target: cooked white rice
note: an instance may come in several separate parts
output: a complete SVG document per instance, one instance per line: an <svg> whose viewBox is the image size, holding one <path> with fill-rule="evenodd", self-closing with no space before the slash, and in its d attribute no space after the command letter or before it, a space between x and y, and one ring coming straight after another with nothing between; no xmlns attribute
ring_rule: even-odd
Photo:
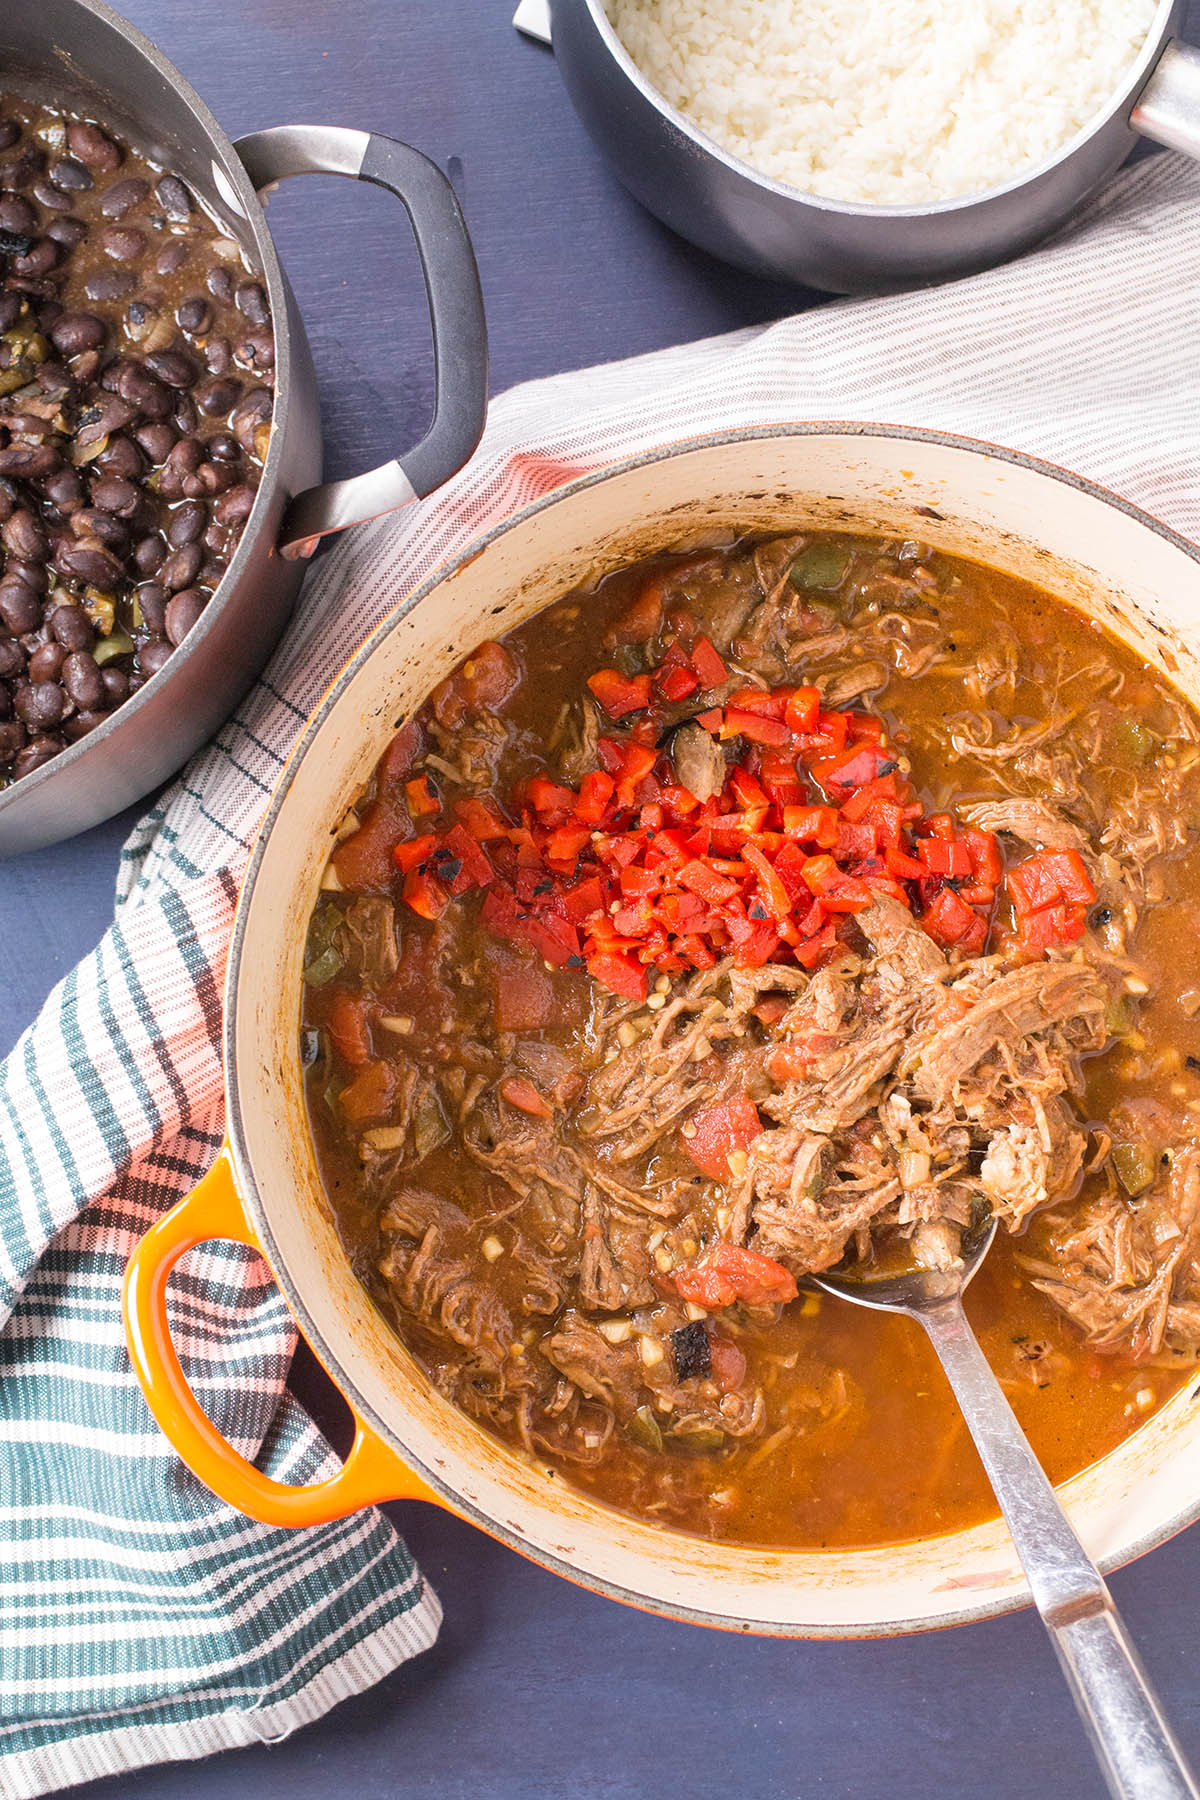
<svg viewBox="0 0 1200 1800"><path fill-rule="evenodd" d="M1116 90L1140 48L1157 11L1156 0L606 0L611 21L636 64L665 98L725 149L766 175L828 198L881 205L929 202L982 191L1051 156L1090 119Z"/></svg>

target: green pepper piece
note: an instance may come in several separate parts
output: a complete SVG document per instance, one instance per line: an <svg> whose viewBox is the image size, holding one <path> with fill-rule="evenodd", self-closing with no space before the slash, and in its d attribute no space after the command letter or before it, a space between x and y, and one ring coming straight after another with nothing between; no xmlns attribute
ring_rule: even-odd
<svg viewBox="0 0 1200 1800"><path fill-rule="evenodd" d="M1133 1021L1131 1009L1127 998L1121 994L1110 996L1105 1009L1105 1024L1107 1035L1114 1037L1122 1037L1132 1029Z"/></svg>
<svg viewBox="0 0 1200 1800"><path fill-rule="evenodd" d="M132 639L124 632L115 628L108 636L100 638L92 650L92 655L95 662L102 666L120 656L132 654L136 647Z"/></svg>
<svg viewBox="0 0 1200 1800"><path fill-rule="evenodd" d="M437 1093L433 1088L427 1088L418 1105L413 1124L413 1135L415 1158L418 1163L446 1142L450 1136L450 1129L445 1119Z"/></svg>
<svg viewBox="0 0 1200 1800"><path fill-rule="evenodd" d="M818 589L836 589L844 580L849 570L853 554L853 548L845 543L825 541L811 544L797 556L789 572L789 579L794 587L803 591Z"/></svg>
<svg viewBox="0 0 1200 1800"><path fill-rule="evenodd" d="M1147 1190L1153 1183L1156 1171L1155 1158L1145 1144L1135 1143L1114 1143L1111 1154L1112 1163L1118 1179L1130 1197L1134 1198Z"/></svg>
<svg viewBox="0 0 1200 1800"><path fill-rule="evenodd" d="M1120 721L1116 730L1118 744L1125 756L1138 763L1144 763L1154 756L1158 747L1158 739L1152 731L1138 720L1126 718Z"/></svg>
<svg viewBox="0 0 1200 1800"><path fill-rule="evenodd" d="M664 1448L662 1431L649 1405L640 1406L628 1423L626 1429L629 1436L642 1448L660 1454Z"/></svg>
<svg viewBox="0 0 1200 1800"><path fill-rule="evenodd" d="M307 985L317 987L327 984L340 970L343 964L343 958L332 946L328 946L303 967L303 980Z"/></svg>
<svg viewBox="0 0 1200 1800"><path fill-rule="evenodd" d="M682 1449L695 1454L711 1453L724 1447L727 1435L718 1428L700 1423L689 1424L685 1421L670 1433L671 1442Z"/></svg>

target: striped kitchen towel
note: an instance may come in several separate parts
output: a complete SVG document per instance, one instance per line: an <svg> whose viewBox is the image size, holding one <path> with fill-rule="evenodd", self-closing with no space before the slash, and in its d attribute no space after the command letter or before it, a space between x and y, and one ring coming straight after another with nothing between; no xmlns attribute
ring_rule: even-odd
<svg viewBox="0 0 1200 1800"><path fill-rule="evenodd" d="M231 721L137 829L123 855L115 922L96 952L60 985L0 1071L0 1791L14 1800L141 1764L284 1735L431 1642L438 1606L388 1521L377 1512L294 1535L252 1524L212 1498L173 1458L142 1403L122 1348L117 1299L124 1260L137 1235L207 1167L221 1136L218 1014L224 957L239 877L273 782L306 716L366 630L478 530L584 469L712 429L788 418L867 419L941 427L1035 451L1101 480L1200 539L1200 316L1193 279L1200 262L1200 171L1163 156L1126 173L1054 245L1003 269L905 298L840 302L768 327L529 385L498 400L473 463L434 499L347 536L310 573L296 617L267 674ZM205 1406L234 1443L280 1479L310 1481L330 1466L329 1450L283 1388L295 1334L261 1260L220 1243L192 1253L173 1286L175 1339Z"/></svg>

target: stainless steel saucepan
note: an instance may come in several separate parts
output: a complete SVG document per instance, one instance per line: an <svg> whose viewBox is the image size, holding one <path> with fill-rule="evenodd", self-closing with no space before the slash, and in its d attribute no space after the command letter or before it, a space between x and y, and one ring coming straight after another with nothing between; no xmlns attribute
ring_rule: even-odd
<svg viewBox="0 0 1200 1800"><path fill-rule="evenodd" d="M1186 0L1162 0L1142 50L1123 83L1086 127L1048 160L985 192L933 204L884 207L845 203L818 197L762 175L723 149L668 103L642 75L610 25L604 0L552 0L553 48L568 92L586 128L628 189L667 225L703 249L755 273L843 293L890 291L963 275L1004 260L1049 234L1123 163L1141 136L1200 157L1200 52L1178 40Z"/></svg>
<svg viewBox="0 0 1200 1800"><path fill-rule="evenodd" d="M467 231L452 188L440 170L417 150L375 133L324 126L290 125L230 141L198 95L145 37L100 0L39 0L37 5L0 5L0 84L94 116L184 178L220 219L268 287L276 341L276 402L269 450L255 506L227 571L204 613L161 673L87 737L0 793L0 856L58 841L123 809L171 774L226 718L266 661L289 615L308 554L323 535L380 514L434 490L468 459L483 429L487 391L486 336L478 277ZM356 478L321 485L321 432L314 370L303 324L275 250L257 194L284 177L323 171L370 182L396 194L411 219L421 258L432 317L437 386L434 422L426 438L404 456Z"/></svg>

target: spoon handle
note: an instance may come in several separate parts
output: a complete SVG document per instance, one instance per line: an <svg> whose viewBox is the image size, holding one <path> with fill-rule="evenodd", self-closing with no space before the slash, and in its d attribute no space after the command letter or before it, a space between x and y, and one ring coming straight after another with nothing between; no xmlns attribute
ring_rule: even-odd
<svg viewBox="0 0 1200 1800"><path fill-rule="evenodd" d="M971 1329L959 1296L928 1311L914 1311L936 1350L983 1462L1102 1771L1114 1800L1196 1800L1200 1794L1104 1581L1070 1525Z"/></svg>

